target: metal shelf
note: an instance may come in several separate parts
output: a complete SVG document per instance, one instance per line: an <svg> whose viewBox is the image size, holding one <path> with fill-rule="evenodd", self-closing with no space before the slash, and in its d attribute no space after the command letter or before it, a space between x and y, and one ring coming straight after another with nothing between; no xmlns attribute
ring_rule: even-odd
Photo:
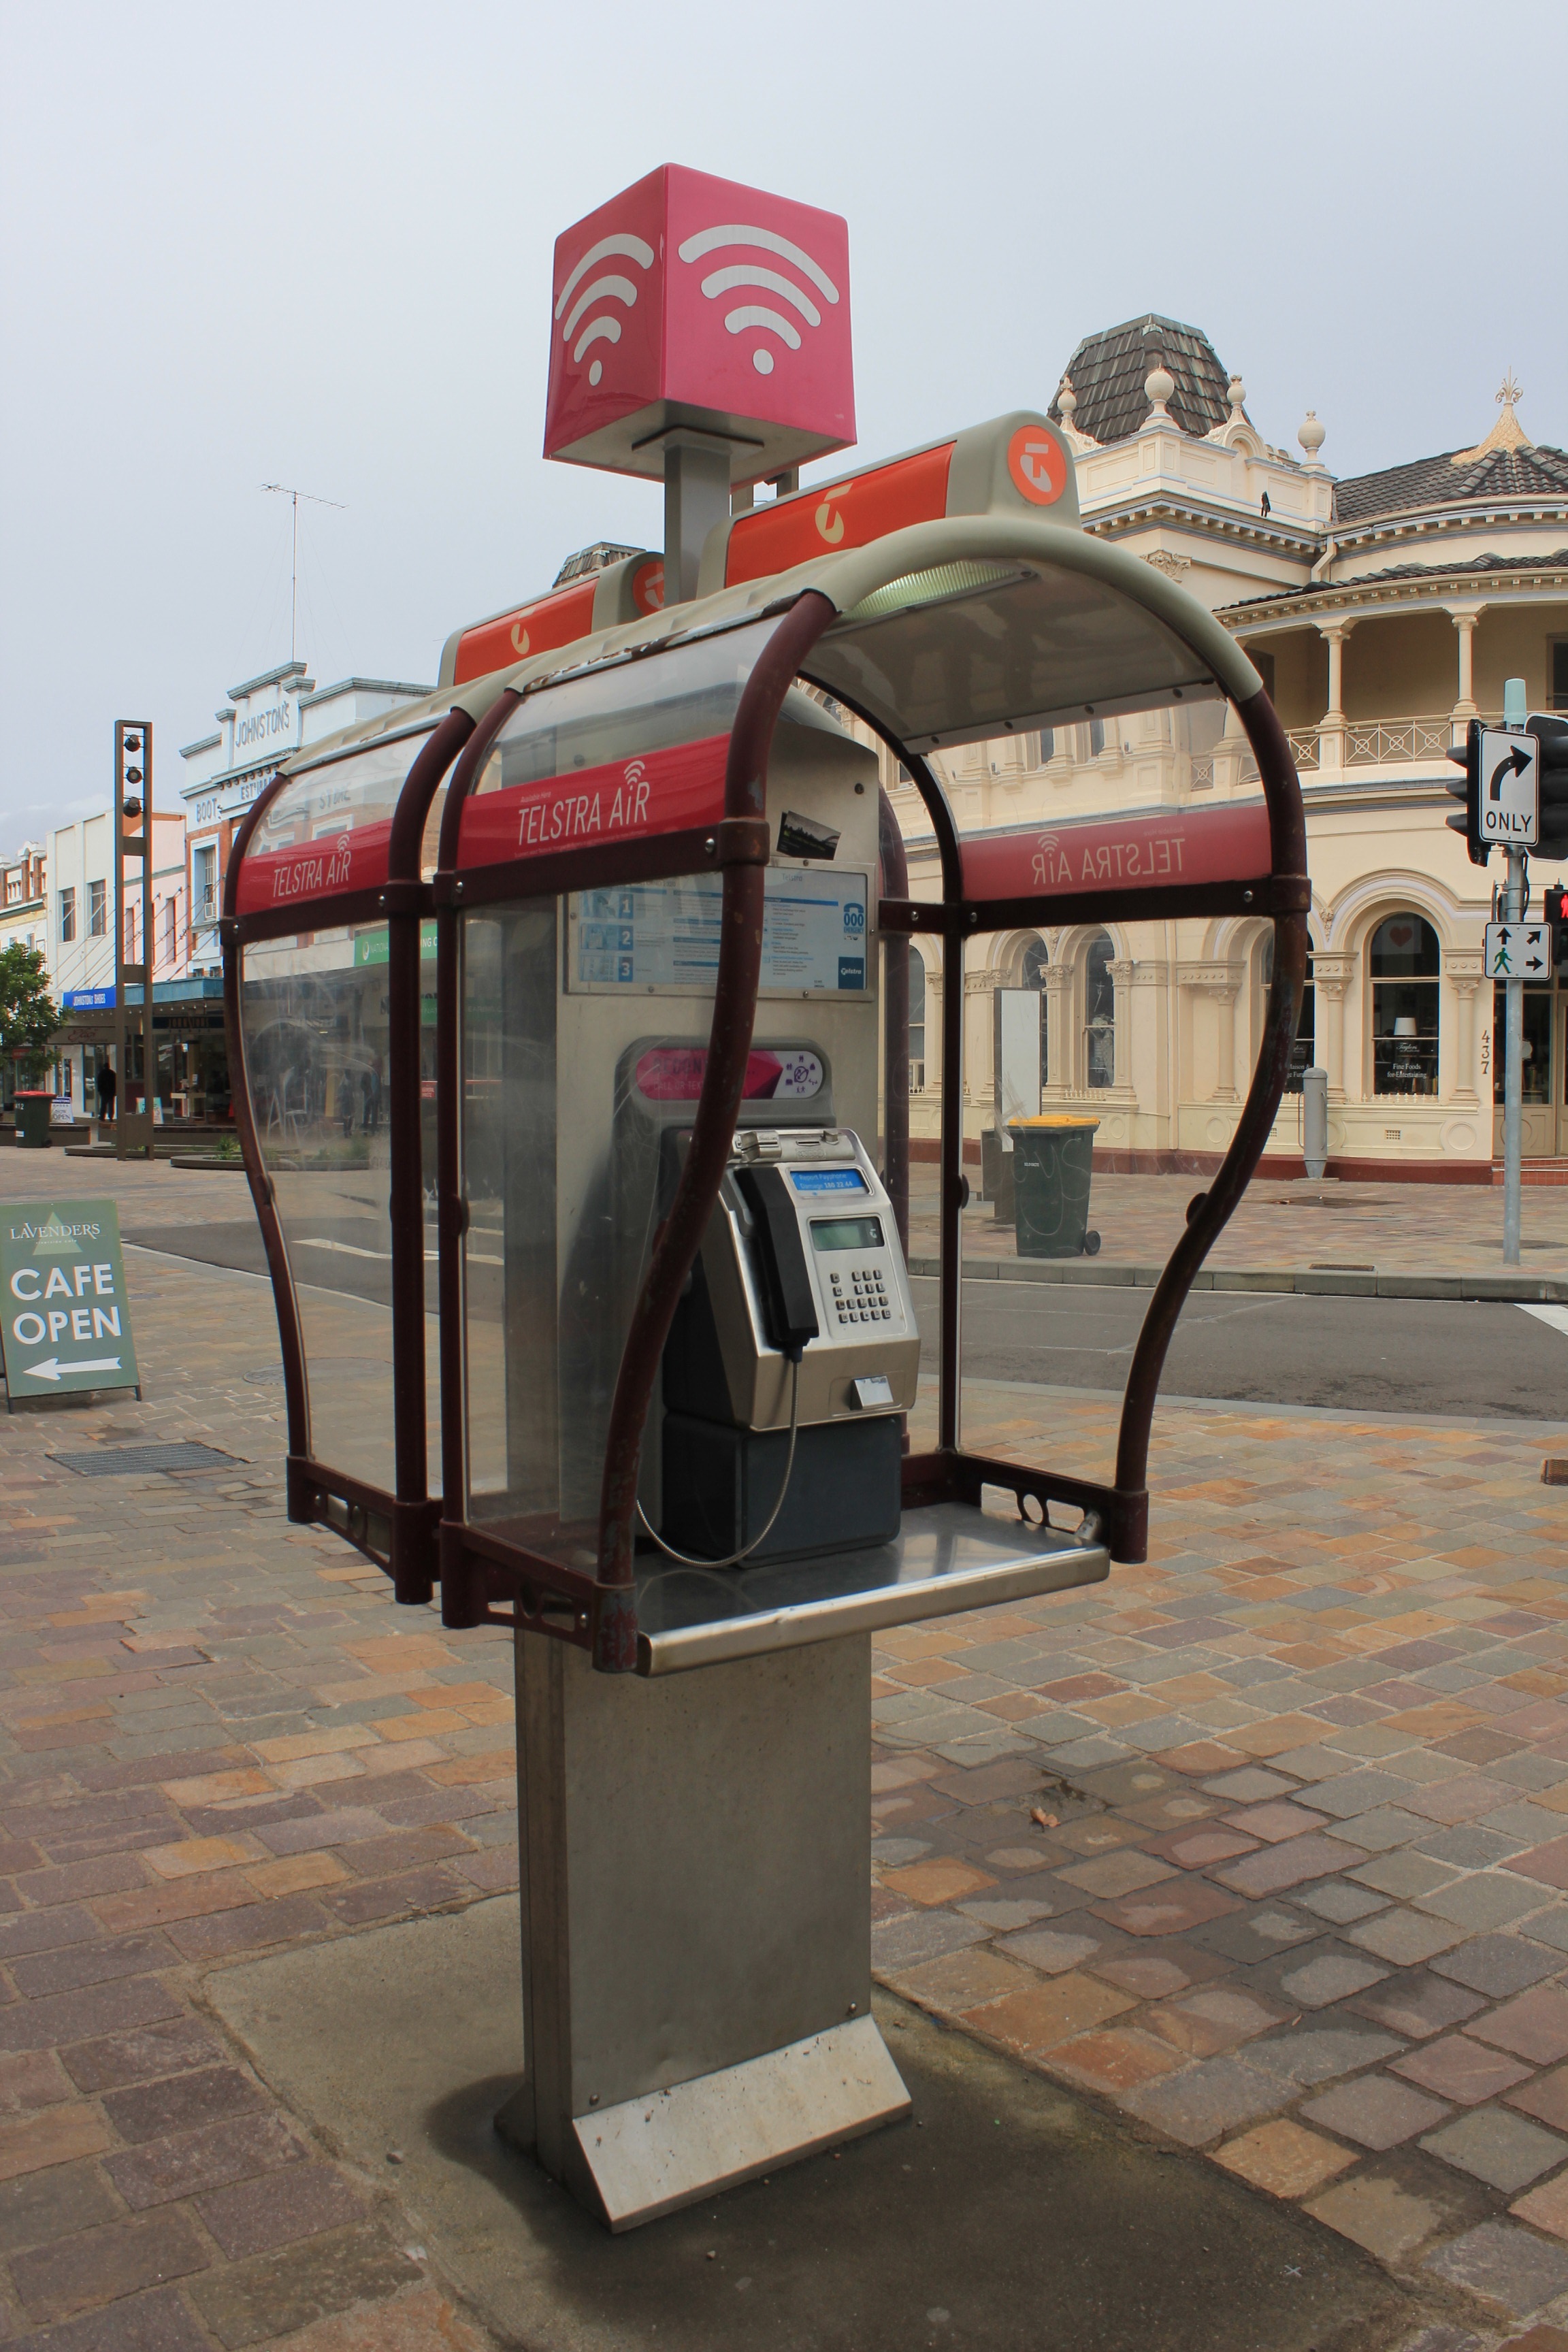
<svg viewBox="0 0 1568 2352"><path fill-rule="evenodd" d="M900 1536L889 1546L802 1561L731 1570L692 1570L647 1555L639 1558L637 1579L637 1672L647 1677L770 1653L1105 1580L1110 1554L1102 1543L952 1502L905 1510Z"/></svg>

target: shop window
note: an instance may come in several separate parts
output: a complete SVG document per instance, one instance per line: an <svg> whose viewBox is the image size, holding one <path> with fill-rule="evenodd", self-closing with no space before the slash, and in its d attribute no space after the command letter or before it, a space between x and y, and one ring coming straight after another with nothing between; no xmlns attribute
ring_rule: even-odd
<svg viewBox="0 0 1568 2352"><path fill-rule="evenodd" d="M172 965L177 958L177 908L175 899L171 896L163 904L163 951L165 961Z"/></svg>
<svg viewBox="0 0 1568 2352"><path fill-rule="evenodd" d="M77 935L77 896L74 887L60 888L58 895L58 914L59 938L62 944L74 942Z"/></svg>
<svg viewBox="0 0 1568 2352"><path fill-rule="evenodd" d="M1089 725L1089 746L1090 757L1097 757L1104 751L1106 740L1104 723L1098 719L1092 719Z"/></svg>
<svg viewBox="0 0 1568 2352"><path fill-rule="evenodd" d="M1568 638L1560 638L1550 641L1552 708L1556 711L1568 712Z"/></svg>
<svg viewBox="0 0 1568 2352"><path fill-rule="evenodd" d="M1047 944L1037 937L1028 941L1024 953L1021 970L1021 986L1043 992L1047 986L1046 975L1049 961ZM1042 1004L1039 1029L1039 1052L1040 1083L1043 1089L1048 1082L1048 1065L1049 1052L1048 1022Z"/></svg>
<svg viewBox="0 0 1568 2352"><path fill-rule="evenodd" d="M910 1085L910 1093L923 1091L925 1084L926 1032L925 1027L926 994L926 971L923 956L912 945L909 950L909 1034Z"/></svg>
<svg viewBox="0 0 1568 2352"><path fill-rule="evenodd" d="M1550 986L1525 985L1523 992L1523 1028L1521 1074L1521 1103L1546 1106L1552 1101L1551 1078L1552 991ZM1493 1034L1497 1043L1494 1063L1494 1102L1500 1107L1505 1101L1507 988L1500 984L1494 989Z"/></svg>
<svg viewBox="0 0 1568 2352"><path fill-rule="evenodd" d="M1042 729L1031 738L1034 764L1044 767L1054 756L1056 748L1054 729Z"/></svg>
<svg viewBox="0 0 1568 2352"><path fill-rule="evenodd" d="M1087 1085L1091 1088L1111 1087L1115 1082L1114 986L1110 968L1115 957L1114 946L1108 934L1100 931L1089 944L1085 965L1085 1025Z"/></svg>
<svg viewBox="0 0 1568 2352"><path fill-rule="evenodd" d="M95 880L89 883L89 936L102 937L107 935L107 885L105 880Z"/></svg>
<svg viewBox="0 0 1568 2352"><path fill-rule="evenodd" d="M124 912L124 960L129 964L136 964L136 906L132 903L126 906Z"/></svg>
<svg viewBox="0 0 1568 2352"><path fill-rule="evenodd" d="M1440 960L1438 939L1433 927L1414 912L1400 912L1386 919L1373 934L1370 950L1374 1095L1381 1096L1436 1096L1438 1092Z"/></svg>
<svg viewBox="0 0 1568 2352"><path fill-rule="evenodd" d="M217 921L219 912L216 901L216 844L207 843L197 845L193 852L193 921L199 926Z"/></svg>

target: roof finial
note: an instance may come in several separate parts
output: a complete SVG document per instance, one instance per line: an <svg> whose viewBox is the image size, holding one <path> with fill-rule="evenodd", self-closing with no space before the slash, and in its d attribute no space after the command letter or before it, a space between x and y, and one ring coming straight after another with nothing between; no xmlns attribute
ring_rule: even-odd
<svg viewBox="0 0 1568 2352"><path fill-rule="evenodd" d="M1298 440L1305 452L1309 466L1319 464L1319 453L1326 437L1325 428L1317 417L1315 410L1309 410L1298 434Z"/></svg>
<svg viewBox="0 0 1568 2352"><path fill-rule="evenodd" d="M1230 410L1231 421L1235 422L1243 421L1243 413L1247 395L1245 383L1239 373L1232 373L1228 381L1226 396Z"/></svg>
<svg viewBox="0 0 1568 2352"><path fill-rule="evenodd" d="M1171 417L1166 404L1175 389L1175 380L1159 356L1144 380L1144 392L1152 405L1142 429L1175 423Z"/></svg>
<svg viewBox="0 0 1568 2352"><path fill-rule="evenodd" d="M1068 427L1072 426L1078 404L1077 397L1069 374L1064 373L1059 386L1057 404L1059 414Z"/></svg>
<svg viewBox="0 0 1568 2352"><path fill-rule="evenodd" d="M1494 398L1502 412L1486 437L1473 447L1454 453L1451 461L1455 466L1468 466L1498 453L1529 448L1532 446L1517 419L1514 404L1523 396L1510 366Z"/></svg>

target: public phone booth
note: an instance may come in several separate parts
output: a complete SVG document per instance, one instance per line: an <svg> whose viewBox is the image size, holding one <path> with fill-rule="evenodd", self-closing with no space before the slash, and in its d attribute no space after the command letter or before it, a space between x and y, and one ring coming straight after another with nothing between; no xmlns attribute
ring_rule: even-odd
<svg viewBox="0 0 1568 2352"><path fill-rule="evenodd" d="M881 1629L1086 1585L1147 1553L1147 1444L1162 1361L1191 1280L1256 1167L1285 1082L1304 971L1308 889L1301 800L1285 740L1252 665L1205 607L1151 567L1079 529L1070 448L1047 419L1020 413L826 487L714 521L688 594L466 678L460 637L430 702L292 762L246 820L226 879L226 981L243 1145L278 1297L289 1407L290 1515L332 1523L453 1629L503 1623L516 1635L526 2079L497 2124L616 2230L899 2117L909 2100L870 2011L868 1769L871 1635ZM969 1450L964 1438L963 1048L966 975L988 934L1025 926L1245 912L1274 920L1264 1047L1231 1145L1153 1292L1128 1378L1110 1484L1052 1461ZM930 755L978 739L1218 699L1231 702L1256 757L1262 798L1220 813L1183 811L1177 855L1065 865L1037 827L964 840ZM908 1275L908 947L925 931L942 942L940 1274L933 1300ZM870 737L908 769L936 831L942 898L913 900Z"/></svg>

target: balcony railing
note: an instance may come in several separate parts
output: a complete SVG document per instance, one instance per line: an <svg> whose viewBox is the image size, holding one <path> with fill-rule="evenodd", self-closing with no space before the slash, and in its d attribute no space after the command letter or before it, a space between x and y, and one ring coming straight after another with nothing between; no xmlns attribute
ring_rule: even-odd
<svg viewBox="0 0 1568 2352"><path fill-rule="evenodd" d="M1431 757L1441 758L1449 748L1453 729L1448 716L1349 723L1345 731L1344 765L1354 766L1406 763Z"/></svg>

